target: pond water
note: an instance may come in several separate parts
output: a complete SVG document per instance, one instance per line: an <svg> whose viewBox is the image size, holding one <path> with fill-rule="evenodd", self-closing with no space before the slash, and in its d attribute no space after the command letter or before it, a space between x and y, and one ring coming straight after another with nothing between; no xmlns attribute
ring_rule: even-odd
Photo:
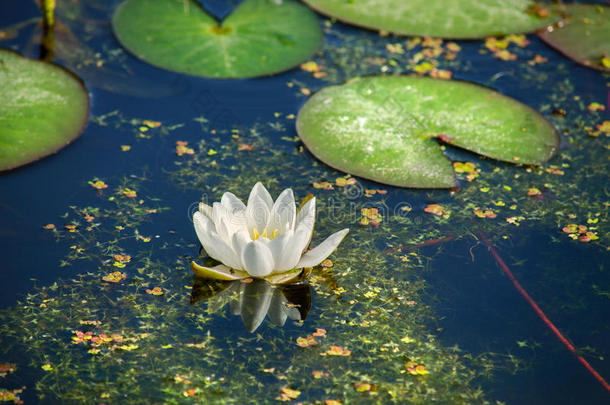
<svg viewBox="0 0 610 405"><path fill-rule="evenodd" d="M18 395L27 403L270 403L284 400L296 403L424 403L608 404L608 392L576 356L582 356L603 378L610 379L610 276L608 272L608 133L594 130L609 118L609 76L570 61L531 35L508 45L514 60L496 59L482 41L454 41L460 48L455 59L429 55L456 78L490 86L540 111L562 134L558 155L540 167L523 167L490 160L448 146L445 151L456 162L473 162L475 170L459 173L459 190L417 190L396 188L357 178L351 180L315 159L297 139L294 116L312 92L350 78L383 72L411 73L423 62L412 58L425 47L404 37L384 36L320 18L326 37L320 52L312 57L325 76L297 68L270 77L242 80L215 80L177 74L152 67L127 53L113 36L108 20L117 1L58 0L57 17L65 32L57 38L55 61L82 77L91 95L91 118L82 136L57 154L0 176L0 228L3 284L0 299L0 364L14 363L15 370L0 378L0 390L25 389ZM274 196L291 186L298 200L314 193L318 206L314 243L345 226L351 231L325 267L316 268L304 287L276 289L259 282L227 286L195 279L189 262L203 256L190 219L199 201L217 202L226 190L244 199L257 181L263 182ZM0 32L6 32L0 45L36 59L40 34L36 22L8 29L40 15L34 1L4 0L0 6ZM500 259L542 311L576 349L573 354L533 309L503 270ZM568 224L583 225L598 238L587 242L571 238ZM209 1L209 6L220 16L236 2ZM442 215L431 214L429 204L441 205ZM604 111L590 111L593 102L606 106ZM118 282L103 281L119 271ZM481 218L479 209L495 214ZM367 214L380 224L372 227ZM446 49L447 42L430 46ZM402 43L402 53L391 46Z"/></svg>

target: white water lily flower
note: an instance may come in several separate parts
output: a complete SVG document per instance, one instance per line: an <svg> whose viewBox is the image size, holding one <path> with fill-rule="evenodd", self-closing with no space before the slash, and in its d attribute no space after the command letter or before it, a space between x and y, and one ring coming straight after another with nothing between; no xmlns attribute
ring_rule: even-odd
<svg viewBox="0 0 610 405"><path fill-rule="evenodd" d="M259 182L253 187L246 205L233 194L229 192L224 193L220 202L216 202L211 206L201 203L198 211L192 216L198 238L208 255L223 264L213 267L203 267L193 262L191 266L195 274L201 277L223 280L233 280L251 277L263 278L273 283L289 283L299 279L302 275L302 269L316 266L332 253L350 229L344 229L333 234L315 248L306 252L313 234L315 219L315 198L311 198L297 211L292 189L285 189L274 202L266 188Z"/></svg>

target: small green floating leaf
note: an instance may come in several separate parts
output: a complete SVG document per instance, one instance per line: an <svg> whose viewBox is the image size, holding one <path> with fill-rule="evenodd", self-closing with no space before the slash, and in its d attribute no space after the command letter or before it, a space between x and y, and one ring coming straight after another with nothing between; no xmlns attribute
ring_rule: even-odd
<svg viewBox="0 0 610 405"><path fill-rule="evenodd" d="M455 178L451 162L444 156L436 139L481 155L513 163L538 164L550 158L558 148L559 138L554 128L544 117L524 104L490 89L472 83L411 76L376 76L364 78L356 78L344 85L324 88L309 99L300 111L297 120L297 130L303 142L316 157L330 166L348 173L387 184L404 187L431 188L447 188L455 186Z"/></svg>
<svg viewBox="0 0 610 405"><path fill-rule="evenodd" d="M79 136L88 118L89 100L88 94L82 82L74 75L58 66L48 63L28 59L14 52L0 49L0 171L11 169L39 159L57 151Z"/></svg>
<svg viewBox="0 0 610 405"><path fill-rule="evenodd" d="M491 36L530 32L544 27L554 22L556 18L542 18L529 11L536 4L532 0L444 0L440 1L420 0L358 0L303 0L314 9L324 14L345 22L371 29L388 31L397 34L453 38L480 38Z"/></svg>
<svg viewBox="0 0 610 405"><path fill-rule="evenodd" d="M293 0L278 2L270 0L244 0L221 24L205 12L195 0L125 0L116 10L113 17L113 25L115 33L122 45L139 58L158 67L177 72L213 78L242 78L268 75L290 69L310 57L321 45L323 36L317 17L311 10Z"/></svg>
<svg viewBox="0 0 610 405"><path fill-rule="evenodd" d="M560 10L566 14L566 18L562 21L561 26L554 26L539 34L544 41L568 57L588 67L606 71L610 71L610 7L601 5L583 4L571 4L560 7Z"/></svg>

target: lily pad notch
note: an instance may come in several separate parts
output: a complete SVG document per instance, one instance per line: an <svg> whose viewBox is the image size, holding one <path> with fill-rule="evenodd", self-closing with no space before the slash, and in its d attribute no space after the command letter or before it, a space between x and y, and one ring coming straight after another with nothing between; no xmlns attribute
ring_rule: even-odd
<svg viewBox="0 0 610 405"><path fill-rule="evenodd" d="M271 0L244 0L221 23L205 11L196 0L126 0L116 8L112 20L113 29L120 43L135 56L146 62L158 67L176 72L211 78L248 78L269 75L291 69L311 57L323 43L323 34L317 15L305 6L294 0L285 0L278 2Z"/></svg>
<svg viewBox="0 0 610 405"><path fill-rule="evenodd" d="M472 83L454 80L445 80L414 76L398 75L356 78L343 85L326 87L312 96L300 110L296 122L298 135L312 154L326 164L340 171L393 186L419 188L451 188L457 185L452 163L443 152L437 140L490 158L512 163L537 165L551 158L559 147L559 137L554 127L540 114L531 108L494 90Z"/></svg>
<svg viewBox="0 0 610 405"><path fill-rule="evenodd" d="M10 50L0 49L0 127L0 171L6 171L33 162L58 151L80 136L87 122L89 114L89 95L82 80L72 73L61 67L47 62L28 59Z"/></svg>

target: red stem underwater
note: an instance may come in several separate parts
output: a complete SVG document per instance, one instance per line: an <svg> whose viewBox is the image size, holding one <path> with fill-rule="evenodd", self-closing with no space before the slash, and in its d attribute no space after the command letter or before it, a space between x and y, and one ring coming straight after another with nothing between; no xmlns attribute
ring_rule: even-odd
<svg viewBox="0 0 610 405"><path fill-rule="evenodd" d="M478 235L502 269L512 282L516 288L539 316L558 338L576 357L601 384L610 393L610 386L600 374L581 356L577 353L575 348L563 335L557 328L547 317L516 279L508 267L487 238L483 231L478 231Z"/></svg>

